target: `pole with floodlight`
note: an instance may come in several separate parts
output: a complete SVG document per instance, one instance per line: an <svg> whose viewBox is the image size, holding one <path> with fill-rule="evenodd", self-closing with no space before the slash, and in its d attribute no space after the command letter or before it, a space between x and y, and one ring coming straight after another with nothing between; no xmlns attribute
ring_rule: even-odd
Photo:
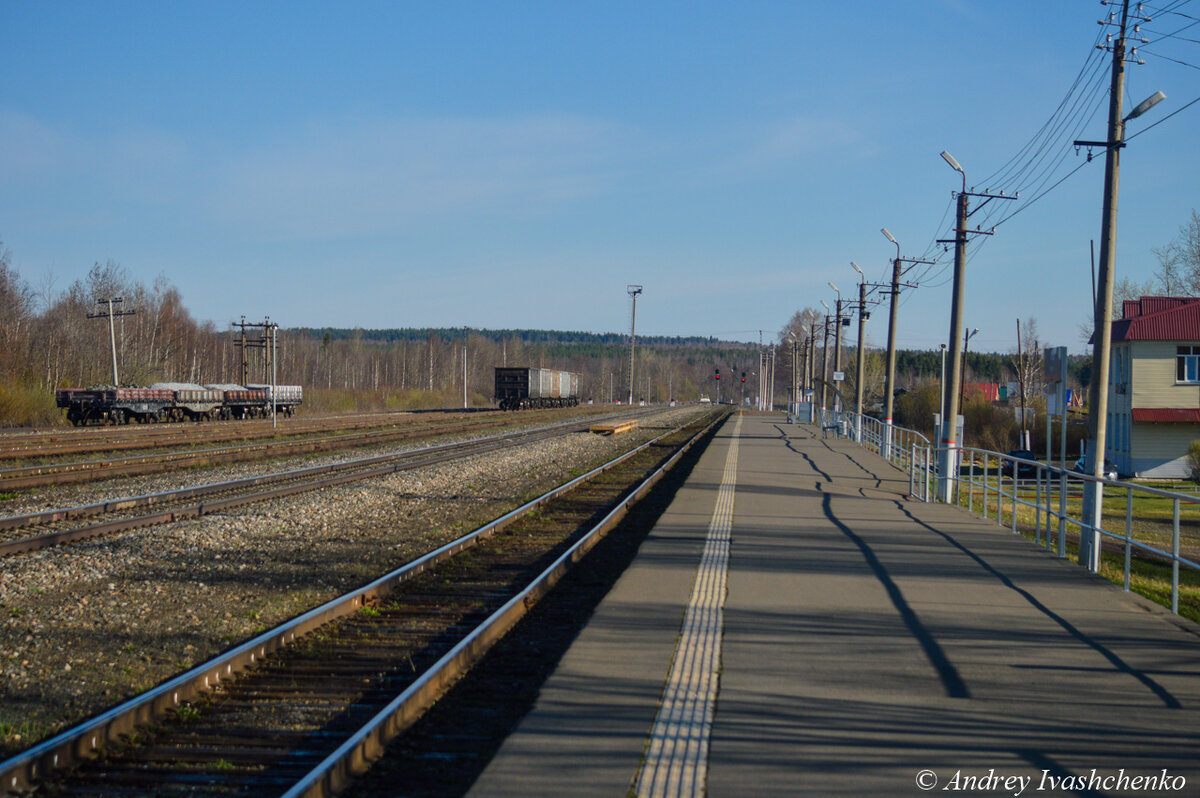
<svg viewBox="0 0 1200 798"><path fill-rule="evenodd" d="M1124 146L1124 123L1140 116L1163 100L1166 95L1159 91L1140 103L1129 115L1122 117L1128 12L1128 0L1124 0L1118 34L1112 44L1113 59L1111 76L1108 139L1103 142L1075 141L1076 146L1103 146L1106 151L1105 181L1099 265L1094 309L1093 360L1089 389L1087 458L1090 474L1098 480L1104 477L1107 424L1107 399L1110 366L1112 309L1115 274L1115 253L1120 157L1120 151ZM1086 533L1081 535L1079 561L1094 573L1100 564L1100 531L1102 520L1103 487L1101 482L1088 481L1084 487L1082 519Z"/></svg>
<svg viewBox="0 0 1200 798"><path fill-rule="evenodd" d="M838 382L837 376L841 371L842 339L842 312L843 302L838 287L830 280L827 285L837 294L836 305L835 338L834 369L834 411L840 420L840 414L842 410L841 389L836 383Z"/></svg>
<svg viewBox="0 0 1200 798"><path fill-rule="evenodd" d="M852 261L851 266L860 276L858 308L858 333L856 366L855 429L855 441L861 444L862 440L862 421L864 388L863 384L864 372L864 323L869 314L866 309L866 289L865 276L858 264Z"/></svg>

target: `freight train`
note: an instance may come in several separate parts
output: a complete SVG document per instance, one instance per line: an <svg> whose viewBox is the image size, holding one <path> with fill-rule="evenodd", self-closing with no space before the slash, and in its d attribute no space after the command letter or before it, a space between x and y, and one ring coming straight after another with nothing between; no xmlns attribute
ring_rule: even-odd
<svg viewBox="0 0 1200 798"><path fill-rule="evenodd" d="M515 367L495 367L495 397L501 410L513 410L575 406L579 403L579 373L539 368Z"/></svg>
<svg viewBox="0 0 1200 798"><path fill-rule="evenodd" d="M303 400L302 386L252 384L248 385L171 383L161 382L145 387L74 389L56 389L56 406L66 409L67 420L76 426L88 424L116 424L265 418L271 415L273 394L277 412L290 417Z"/></svg>

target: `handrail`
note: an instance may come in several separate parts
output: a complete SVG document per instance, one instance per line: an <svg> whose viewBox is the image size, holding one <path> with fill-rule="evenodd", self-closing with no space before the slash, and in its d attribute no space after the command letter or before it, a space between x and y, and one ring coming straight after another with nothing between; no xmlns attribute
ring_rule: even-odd
<svg viewBox="0 0 1200 798"><path fill-rule="evenodd" d="M1111 480L989 450L958 446L949 460L959 465L943 478L937 471L938 454L946 448L933 446L923 434L906 428L885 424L878 419L845 412L839 414L827 413L820 425L877 453L910 475L910 496L926 502L934 500L930 486L942 479L949 480L945 495L975 514L978 491L981 517L987 519L994 508L996 523L1018 533L1018 508L1032 508L1035 543L1065 559L1067 530L1072 527L1081 535L1094 533L1121 544L1124 556L1123 588L1128 592L1133 549L1166 559L1172 565L1170 610L1178 615L1179 593L1179 569L1181 565L1200 571L1200 555L1182 555L1181 510L1184 505L1200 505L1200 496L1119 480ZM1073 486L1080 489L1087 483L1094 483L1098 502L1123 492L1126 508L1123 533L1113 528L1095 527L1068 509ZM1135 495L1171 501L1172 519L1168 536L1165 523L1159 536L1170 544L1147 541L1146 530L1135 530L1133 507ZM1143 526L1155 523L1143 517L1137 521ZM1143 539L1135 539L1135 531L1143 531Z"/></svg>

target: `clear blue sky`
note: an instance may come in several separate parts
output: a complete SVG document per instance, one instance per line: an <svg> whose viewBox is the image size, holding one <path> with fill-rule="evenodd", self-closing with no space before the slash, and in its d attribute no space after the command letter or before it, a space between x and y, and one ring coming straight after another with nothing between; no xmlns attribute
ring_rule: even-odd
<svg viewBox="0 0 1200 798"><path fill-rule="evenodd" d="M5 2L0 12L0 236L23 278L64 288L97 261L114 260L146 284L165 274L197 318L224 325L242 315L292 326L476 326L618 331L628 329L627 283L643 283L638 332L757 340L759 328L769 338L799 309L855 289L854 260L875 280L885 279L895 249L878 231L887 226L907 256L927 255L952 226L951 194L961 180L938 156L949 149L978 190L1042 129L1085 66L1097 90L1082 92L1076 125L1049 137L1052 152L1073 138L1103 139L1108 70L1094 71L1103 7L1093 0L926 0L920 3L682 2ZM1083 351L1077 328L1090 315L1089 240L1099 236L1103 161L1100 157L984 239L972 239L965 323L981 330L971 349L1007 352L1015 346L1015 319L1035 317L1045 342ZM1131 141L1122 156L1118 276L1147 279L1156 265L1150 248L1168 243L1200 204L1200 103ZM1200 96L1199 25L1144 47L1146 64L1129 68L1126 109L1160 88L1169 99L1128 127L1130 136ZM949 335L949 256L902 297L900 345L933 349ZM1148 4L1175 9L1146 26L1153 40L1200 19L1200 1ZM1031 197L1047 163L1037 162L1026 177L996 184ZM876 311L867 327L871 343L886 341L886 313ZM1051 175L1056 180L1085 159L1071 151Z"/></svg>

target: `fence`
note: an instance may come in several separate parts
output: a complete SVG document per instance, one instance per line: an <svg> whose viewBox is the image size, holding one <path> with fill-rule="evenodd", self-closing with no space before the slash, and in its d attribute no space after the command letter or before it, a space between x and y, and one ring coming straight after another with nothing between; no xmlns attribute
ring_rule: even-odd
<svg viewBox="0 0 1200 798"><path fill-rule="evenodd" d="M1100 479L1047 464L976 448L960 448L958 473L948 475L953 500L985 518L994 518L998 525L1008 526L1015 535L1023 528L1033 532L1035 543L1066 558L1068 531L1080 536L1092 533L1123 554L1123 589L1129 590L1133 550L1171 563L1170 607L1178 614L1180 565L1200 571L1200 496L1123 481ZM919 432L850 413L822 421L822 428L849 437L910 474L910 495L925 502L934 501L933 485L938 478L937 457L940 450ZM1083 493L1090 482L1103 509L1100 528L1083 521Z"/></svg>

